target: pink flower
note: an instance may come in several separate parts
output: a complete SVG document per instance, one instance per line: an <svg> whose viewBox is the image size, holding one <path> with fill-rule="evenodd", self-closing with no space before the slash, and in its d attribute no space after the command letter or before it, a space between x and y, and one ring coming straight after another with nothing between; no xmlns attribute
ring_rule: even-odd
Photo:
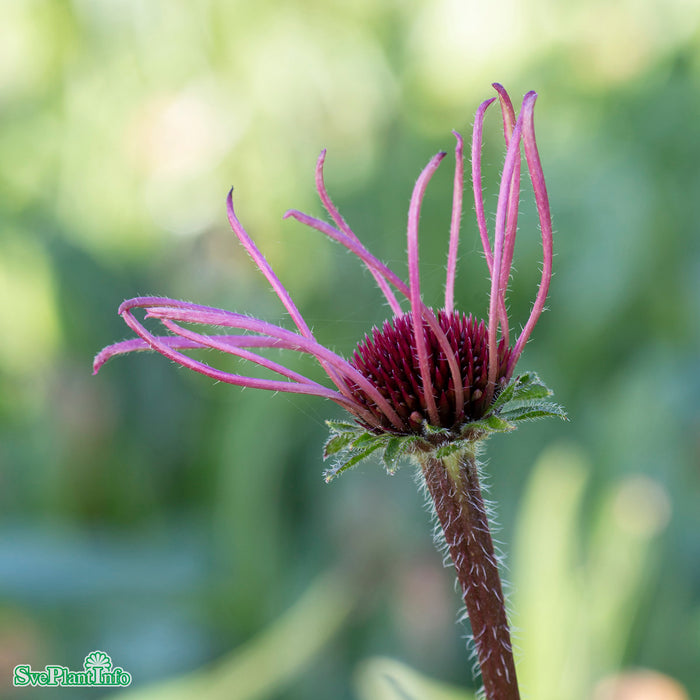
<svg viewBox="0 0 700 700"><path fill-rule="evenodd" d="M408 211L408 283L403 280L368 251L338 212L326 190L323 177L324 149L316 165L316 187L333 224L291 209L285 214L328 236L354 253L370 270L395 316L366 336L349 361L319 344L284 286L238 220L230 192L227 200L228 218L236 235L275 291L296 326L294 331L242 314L162 297L137 297L123 302L118 311L138 338L107 346L94 358L95 373L113 355L151 349L178 363L221 382L262 389L314 395L332 400L350 412L358 423L375 434L421 435L439 429L455 437L464 436L465 427L487 416L497 397L511 379L516 364L544 307L552 272L552 228L547 192L535 139L533 116L536 93L525 94L517 121L509 95L500 84L494 85L500 99L507 152L501 180L492 245L488 232L481 187L481 149L484 115L495 97L483 102L477 110L472 138L472 176L477 221L491 280L490 299L487 324L454 309L454 291L463 189L463 139L457 131L455 175L444 306L437 312L423 302L420 291L418 233L421 205L427 185L446 154L442 151L433 157L417 179ZM542 277L530 316L520 334L511 347L506 301L516 233L520 192L521 142L535 195L541 230L543 256ZM277 379L262 379L223 371L189 356L182 351L209 348L250 360L278 375ZM275 347L312 355L327 373L332 389L260 355L255 349ZM158 319L170 334L154 335L135 316L135 309L145 308L145 317ZM233 329L231 334L192 330L192 325Z"/></svg>

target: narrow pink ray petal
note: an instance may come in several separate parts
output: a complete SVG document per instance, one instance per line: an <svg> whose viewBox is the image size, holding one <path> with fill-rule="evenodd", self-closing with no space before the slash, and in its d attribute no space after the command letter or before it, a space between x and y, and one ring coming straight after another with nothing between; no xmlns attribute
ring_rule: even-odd
<svg viewBox="0 0 700 700"><path fill-rule="evenodd" d="M420 278L418 256L418 232L421 206L427 185L446 153L442 151L434 156L419 176L413 191L409 208L407 233L408 241L408 261L411 311L413 322L413 328L419 367L424 395L430 420L433 424L438 425L439 420L432 382L430 375L426 344L423 326L423 304L420 292Z"/></svg>
<svg viewBox="0 0 700 700"><path fill-rule="evenodd" d="M120 305L118 314L123 315L135 308L146 308L149 316L211 325L234 326L257 333L266 334L263 339L256 341L254 336L250 337L251 341L247 346L261 346L272 347L276 345L285 349L301 350L315 356L319 353L326 353L325 360L336 365L333 379L338 376L337 371L345 373L348 367L354 370L346 361L312 340L276 325L257 319L216 308L162 297L138 297L127 300ZM342 380L338 380L338 387L341 391L347 388ZM239 321L234 325L230 320ZM323 359L319 358L319 362L323 363Z"/></svg>
<svg viewBox="0 0 700 700"><path fill-rule="evenodd" d="M553 233L549 200L542 167L536 142L534 124L534 106L538 95L534 92L529 92L525 96L521 110L521 116L523 120L523 142L527 164L533 186L540 224L543 250L543 263L541 280L531 314L517 341L509 362L509 373L512 371L544 308L552 275L553 255Z"/></svg>
<svg viewBox="0 0 700 700"><path fill-rule="evenodd" d="M285 213L283 218L291 217L306 225L323 233L343 245L360 258L370 270L375 270L380 274L408 299L410 300L410 289L395 273L368 252L359 240L352 239L327 223L296 210L290 210ZM462 410L463 404L463 389L459 367L456 357L434 313L421 302L422 311L426 320L436 335L438 342L448 361L455 386L455 398L458 412Z"/></svg>
<svg viewBox="0 0 700 700"><path fill-rule="evenodd" d="M487 224L484 210L481 165L481 158L484 116L487 109L496 98L491 98L481 104L477 110L474 123L472 143L472 180L475 203L475 208L480 235L490 275L493 275L493 256L490 243ZM504 296L499 307L499 320L507 342L509 334L507 310ZM494 86L500 93L503 88L495 82ZM506 127L506 116L504 112L504 130ZM507 144L509 139L508 133Z"/></svg>
<svg viewBox="0 0 700 700"><path fill-rule="evenodd" d="M312 385L301 384L294 382L253 378L226 372L216 369L205 363L197 361L179 352L153 335L139 323L130 311L126 310L122 315L127 325L154 350L171 360L187 368L221 382L248 387L268 390L321 396L332 400L347 408L351 403L354 409L354 404L338 393L324 387L318 388Z"/></svg>
<svg viewBox="0 0 700 700"><path fill-rule="evenodd" d="M520 193L520 185L521 169L520 158L518 158L515 165L508 197L508 203L507 220L504 241L504 247L499 278L500 282L499 303L500 314L499 318L503 337L508 345L510 344L509 325L506 303L506 295L511 273L517 227Z"/></svg>
<svg viewBox="0 0 700 700"><path fill-rule="evenodd" d="M292 217L304 224L316 229L345 246L363 260L368 268L376 270L381 274L403 294L410 300L410 291L408 286L387 267L368 252L361 243L351 239L327 223L302 213L296 210L290 210L285 213L284 218ZM458 363L455 355L434 313L420 301L420 304L424 317L434 332L441 348L445 354L449 364L455 387L455 397L458 413L463 408L463 387Z"/></svg>
<svg viewBox="0 0 700 700"><path fill-rule="evenodd" d="M342 381L343 377L359 386L379 407L399 431L404 428L403 422L389 403L379 392L375 386L347 361L315 341L269 323L242 315L219 309L203 309L192 304L190 308L179 306L147 306L147 317L184 322L237 328L265 334L270 337L278 338L287 343L287 348L307 353L316 358L335 383L334 377L328 372L327 366L332 368L341 378L336 384L341 393L349 392L347 385ZM123 315L131 312L125 309Z"/></svg>
<svg viewBox="0 0 700 700"><path fill-rule="evenodd" d="M330 398L344 406L363 419L371 425L376 422L371 412L349 397L328 389L322 385L286 367L259 355L242 349L242 345L249 346L267 347L284 346L283 342L278 339L252 336L209 336L187 329L168 319L160 319L166 328L179 336L185 341L189 341L199 347L204 347L235 355L266 368L302 385L316 388L318 395ZM235 343L229 342L229 338L235 338Z"/></svg>
<svg viewBox="0 0 700 700"><path fill-rule="evenodd" d="M455 169L453 191L453 199L446 281L445 288L445 310L448 314L454 311L454 289L458 251L463 198L464 176L463 143L463 138L458 132L452 131L457 141L455 149Z"/></svg>
<svg viewBox="0 0 700 700"><path fill-rule="evenodd" d="M242 244L257 266L266 278L284 305L298 329L305 337L314 338L312 333L286 289L277 277L269 264L245 230L236 216L233 206L232 196L233 192L233 187L227 197L227 212L230 224Z"/></svg>
<svg viewBox="0 0 700 700"><path fill-rule="evenodd" d="M96 355L93 361L93 375L97 374L102 366L110 359L115 356L132 352L151 350L151 346L144 341L138 338L119 342L105 347ZM168 336L169 337L160 337L159 340L165 344L176 349L192 349L201 347L199 344Z"/></svg>
<svg viewBox="0 0 700 700"><path fill-rule="evenodd" d="M487 109L497 98L490 98L482 103L477 109L473 129L471 156L472 164L472 182L474 195L476 216L483 248L490 274L493 274L493 257L490 244L484 209L481 169L481 156L484 118Z"/></svg>
<svg viewBox="0 0 700 700"><path fill-rule="evenodd" d="M491 294L490 292L489 313L488 339L489 347L489 367L486 404L490 404L495 388L495 382L497 370L498 318L500 306L505 303L502 294L502 289L500 277L502 264L505 234L507 208L516 162L520 157L520 145L522 126L522 115L517 121L507 151L500 186L495 226Z"/></svg>
<svg viewBox="0 0 700 700"><path fill-rule="evenodd" d="M506 90L501 84L496 82L491 85L497 91L502 111L504 135L506 147L508 147L515 124L516 119L513 104Z"/></svg>
<svg viewBox="0 0 700 700"><path fill-rule="evenodd" d="M102 349L96 356L93 363L93 374L97 374L100 368L111 358L118 355L141 351L148 351L152 350L151 346L139 338L136 338L112 344ZM240 335L217 335L217 340L230 346L243 347L269 347L281 344L279 340L266 338L258 336ZM174 349L198 349L202 347L201 343L183 338L168 336L156 336L160 341Z"/></svg>
<svg viewBox="0 0 700 700"><path fill-rule="evenodd" d="M154 318L167 318L201 324L216 325L227 327L237 327L257 333L263 334L267 343L276 338L280 347L288 348L292 347L297 348L302 344L306 347L312 347L327 350L316 341L272 323L241 314L213 307L160 297L139 297L127 300L120 305L119 311L121 315L136 308L145 308L148 315ZM258 336L231 336L254 339ZM343 363L348 363L340 358Z"/></svg>
<svg viewBox="0 0 700 700"><path fill-rule="evenodd" d="M231 327L262 334L269 339L276 339L280 347L307 353L333 366L341 375L350 376L357 372L347 361L315 341L276 325L248 316L220 309L215 309L192 304L185 306L138 304L146 308L147 317L159 319L169 319L173 321L225 327ZM122 313L127 313L126 308Z"/></svg>
<svg viewBox="0 0 700 700"><path fill-rule="evenodd" d="M283 214L283 219L293 218L303 224L315 229L341 244L361 259L364 264L372 271L376 271L408 298L409 294L409 288L396 274L369 252L359 240L351 238L326 222L305 214L297 210L291 209Z"/></svg>
<svg viewBox="0 0 700 700"><path fill-rule="evenodd" d="M264 334L266 338L277 340L280 347L310 354L321 362L325 362L332 366L340 375L356 379L357 370L344 359L315 341L271 323L244 315L220 309L203 309L194 305L193 308L165 306L146 306L146 317L162 320L167 319L173 321L225 327L231 327Z"/></svg>
<svg viewBox="0 0 700 700"><path fill-rule="evenodd" d="M501 286L501 296L504 302L500 313L500 320L503 336L509 345L509 327L505 299L513 261L515 239L517 231L518 212L520 196L520 158L516 163L508 203L508 211L504 247L503 261L500 274ZM516 119L512 102L505 88L500 83L493 83L493 87L497 91L502 112L504 136L506 146L508 148Z"/></svg>
<svg viewBox="0 0 700 700"><path fill-rule="evenodd" d="M136 297L123 301L118 308L118 314L121 315L126 311L135 308L143 308L156 305L177 308L182 308L195 309L203 311L217 311L216 307L211 307L192 303L165 297L151 296L145 296L141 297Z"/></svg>
<svg viewBox="0 0 700 700"><path fill-rule="evenodd" d="M212 348L256 362L259 357L236 349L250 347L274 347L284 349L298 350L297 345L280 339L263 336L218 334L214 336L206 336L178 327L181 332L176 336L154 336L160 343L174 350L191 349L207 349ZM322 395L337 401L332 394L338 394L342 399L342 405L371 424L375 423L372 414L362 406L353 401L350 396L343 396L337 392L332 392L316 382L276 364L262 358L265 363L259 363L302 384L318 387L332 393ZM141 351L153 351L154 349L150 343L140 338L136 338L111 345L103 349L95 358L93 365L93 374L96 374L106 361L117 355ZM164 319L163 324L175 332L172 322Z"/></svg>
<svg viewBox="0 0 700 700"><path fill-rule="evenodd" d="M186 340L197 344L201 347L210 348L248 360L298 383L316 386L320 388L325 388L320 384L298 373L255 353L250 352L235 344L231 344L221 339L216 335L210 335L201 334L183 327L168 319L162 319L162 323L167 329Z"/></svg>
<svg viewBox="0 0 700 700"><path fill-rule="evenodd" d="M325 185L323 169L326 155L326 149L324 149L319 156L316 167L315 176L316 185L319 196L324 206L331 217L340 230L353 240L359 243L359 239L349 226L333 203L326 189ZM403 312L399 303L384 277L375 269L369 266L368 267L370 271L385 297L395 315L399 315Z"/></svg>
<svg viewBox="0 0 700 700"><path fill-rule="evenodd" d="M454 386L456 413L461 416L464 405L464 387L459 364L455 353L439 323L432 309L421 303L423 307L423 314L425 319L436 336L439 345L447 360Z"/></svg>
<svg viewBox="0 0 700 700"><path fill-rule="evenodd" d="M296 210L289 210L284 214L284 218L293 218L306 225L323 233L344 246L359 257L366 265L370 269L378 272L410 301L410 288L396 274L372 255L366 249L360 242L350 239L340 231L323 221L310 216ZM450 354L454 360L454 367L458 369L458 364L446 338L433 312L421 302L425 319L435 333L441 347L450 361Z"/></svg>

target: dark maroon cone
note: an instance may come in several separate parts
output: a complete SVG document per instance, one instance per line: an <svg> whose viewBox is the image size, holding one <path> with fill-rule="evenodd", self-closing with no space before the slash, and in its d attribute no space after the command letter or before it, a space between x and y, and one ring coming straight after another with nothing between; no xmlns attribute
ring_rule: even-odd
<svg viewBox="0 0 700 700"><path fill-rule="evenodd" d="M421 434L423 422L429 420L418 360L411 313L407 313L385 322L381 330L375 327L357 347L351 362L379 391L387 399L404 423L404 430L398 431L373 400L355 385L350 385L353 397L375 416L380 429L390 432ZM424 323L424 329L431 377L439 418L436 428L457 429L466 423L482 418L488 409L485 399L488 371L488 337L485 323L457 311L450 314L440 310L437 315L439 323L455 353L460 369L464 390L464 409L458 413L455 403L454 384L447 359L440 347L435 333ZM502 338L498 348L498 361L495 396L507 381L507 366L511 351ZM376 430L377 426L366 426Z"/></svg>

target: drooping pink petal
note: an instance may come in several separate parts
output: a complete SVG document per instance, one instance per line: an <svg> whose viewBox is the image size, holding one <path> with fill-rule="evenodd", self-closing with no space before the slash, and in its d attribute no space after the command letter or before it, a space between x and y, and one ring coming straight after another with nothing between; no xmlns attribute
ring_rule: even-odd
<svg viewBox="0 0 700 700"><path fill-rule="evenodd" d="M512 266L517 225L520 196L520 177L521 165L518 157L515 167L508 202L508 210L504 246L503 260L500 274L501 288L501 297L504 302L500 314L500 319L502 334L509 345L509 333L508 320L505 299ZM512 102L505 88L497 82L492 85L498 93L503 119L503 126L506 149L509 145L516 119Z"/></svg>
<svg viewBox="0 0 700 700"><path fill-rule="evenodd" d="M453 199L447 269L445 289L445 309L448 314L454 310L454 286L455 282L462 208L464 180L463 141L461 134L453 130L453 133L457 141L455 149L455 169L453 189Z"/></svg>
<svg viewBox="0 0 700 700"><path fill-rule="evenodd" d="M289 294L278 278L265 258L247 233L235 214L232 197L233 189L230 189L227 199L227 214L231 226L244 247L268 281L284 305L300 332L307 338L314 339L314 336ZM337 377L333 377L334 371L331 367L324 367L324 371L337 383Z"/></svg>
<svg viewBox="0 0 700 700"><path fill-rule="evenodd" d="M409 288L394 272L370 253L360 241L355 238L351 238L326 222L293 209L289 209L283 216L284 219L293 218L303 224L315 229L341 244L358 257L371 271L379 274L408 298L409 294Z"/></svg>
<svg viewBox="0 0 700 700"><path fill-rule="evenodd" d="M228 343L225 338L217 335L211 335L201 334L183 327L168 319L161 319L164 326L169 330L184 339L196 344L200 347L213 349L245 359L272 371L296 382L304 384L314 385L320 388L326 388L316 382L280 364L263 357L255 353L250 352L239 345ZM266 346L271 347L275 345L275 339L261 338L260 340L265 341Z"/></svg>
<svg viewBox="0 0 700 700"><path fill-rule="evenodd" d="M370 253L359 240L352 239L327 223L296 210L289 210L284 214L284 218L292 217L302 223L321 232L343 245L361 259L369 269L378 272L410 301L411 297L410 288L391 270ZM445 334L432 310L421 302L422 312L426 321L435 333L441 347L447 358L455 384L458 404L462 405L463 388L460 379L459 366L453 351Z"/></svg>
<svg viewBox="0 0 700 700"><path fill-rule="evenodd" d="M231 189L227 197L227 212L230 224L242 244L257 266L266 278L284 305L298 329L305 337L314 338L312 333L286 289L281 283L269 264L245 230L235 214L232 197L234 189Z"/></svg>
<svg viewBox="0 0 700 700"><path fill-rule="evenodd" d="M287 347L294 349L278 339L266 337L252 336L237 336L209 335L201 334L181 326L166 318L161 318L163 325L178 336L184 341L188 341L199 347L209 348L237 356L281 375L303 386L316 388L317 395L332 399L368 422L372 425L373 419L372 414L353 399L338 392L330 390L318 383L280 364L244 349L243 347ZM233 338L236 342L230 343L229 338Z"/></svg>
<svg viewBox="0 0 700 700"><path fill-rule="evenodd" d="M315 395L330 399L350 410L354 409L355 403L338 393L316 384L305 384L292 381L284 381L254 378L222 371L202 362L195 360L176 350L174 344L163 342L162 339L150 333L135 317L130 310L125 310L122 314L126 324L143 340L154 350L171 360L187 368L221 382L248 387L282 392Z"/></svg>
<svg viewBox="0 0 700 700"><path fill-rule="evenodd" d="M351 366L342 358L313 340L272 323L241 314L217 308L167 298L151 297L138 297L123 302L118 311L122 316L136 308L145 308L148 317L223 327L233 327L260 334L266 339L265 346L272 347L276 346L286 349L292 349L308 353L334 365L335 369L344 374ZM250 336L251 340L256 336ZM277 341L273 345L272 340Z"/></svg>
<svg viewBox="0 0 700 700"><path fill-rule="evenodd" d="M265 389L324 396L344 406L368 425L387 430L403 430L407 424L398 415L384 389L378 389L375 378L319 344L283 285L237 219L229 192L227 208L231 226L288 311L299 332L223 310L157 297L143 297L126 301L119 307L125 321L140 337L104 348L94 360L95 373L113 355L152 349L193 370L224 382ZM494 84L500 100L507 154L499 192L493 245L489 239L481 184L481 150L485 112L495 98L483 102L476 114L472 147L472 171L477 220L491 279L491 288L486 346L489 353L488 364L479 373L486 389L482 397L487 404L495 392L494 365L501 356L500 381L510 375L544 307L551 276L552 260L552 233L548 199L534 134L533 115L535 93L526 94L518 120L509 97L502 85ZM464 389L457 357L433 310L423 303L420 289L418 233L421 206L428 183L445 154L437 154L419 176L411 198L408 221L408 285L366 249L335 207L325 187L323 170L326 152L321 152L315 172L318 193L336 227L292 209L284 217L292 217L334 239L359 257L371 272L395 315L411 319L409 330L422 386L418 387L413 370L413 391L419 393L429 422L439 424L449 394L450 410L464 416ZM535 192L542 233L544 263L538 292L529 318L512 352L502 353L508 344L507 291L512 264L520 195L520 139L525 142L526 159ZM454 292L463 192L463 141L460 134L453 132L457 140L452 210L445 290L445 308L447 314L454 313ZM223 372L178 351L207 348L239 356L283 377L286 381L261 379ZM273 347L307 353L319 362L339 391L334 391L246 348ZM132 312L137 306L146 308L146 317L159 319L175 336L158 336L148 331ZM198 333L179 323L193 323L242 329L242 335ZM395 290L409 298L410 314L403 315ZM428 356L427 337L431 337L430 349L438 368L432 366ZM439 408L435 389L441 385ZM449 366L449 375L445 375L445 360ZM435 356L435 341L441 351ZM498 345L499 327L502 337Z"/></svg>
<svg viewBox="0 0 700 700"><path fill-rule="evenodd" d="M509 363L511 373L530 335L544 308L552 275L553 255L553 233L549 200L542 167L536 142L534 124L534 106L538 95L533 91L526 93L521 110L521 116L523 123L523 142L527 164L534 191L540 224L543 250L543 263L541 280L536 298L530 316L517 341Z"/></svg>
<svg viewBox="0 0 700 700"><path fill-rule="evenodd" d="M418 233L421 205L427 185L446 153L441 152L434 156L419 176L414 189L409 207L408 222L408 263L411 310L416 349L424 396L426 401L428 414L432 423L438 426L439 420L429 368L427 350L423 326L423 304L420 291L420 280L418 250Z"/></svg>
<svg viewBox="0 0 700 700"><path fill-rule="evenodd" d="M143 296L128 299L122 302L118 308L118 314L122 316L125 312L134 308L145 308L149 306L166 306L176 308L188 308L197 309L203 311L217 311L216 307L211 307L192 303L165 297L153 296Z"/></svg>
<svg viewBox="0 0 700 700"><path fill-rule="evenodd" d="M139 337L110 345L102 349L96 356L93 363L93 374L97 374L100 368L110 359L115 356L135 352L152 350L151 346ZM258 336L242 335L217 335L217 340L221 343L225 343L228 347L232 346L239 347L270 347L280 342L278 341ZM167 336L157 336L160 341L174 349L199 349L203 346L198 342L179 337Z"/></svg>
<svg viewBox="0 0 700 700"><path fill-rule="evenodd" d="M358 244L359 240L333 203L326 189L324 179L323 169L326 153L326 149L324 149L319 156L316 167L315 176L317 190L320 198L324 206L339 229ZM384 294L394 314L399 315L402 313L401 307L385 278L375 269L369 266L368 267L370 271L381 290Z"/></svg>
<svg viewBox="0 0 700 700"><path fill-rule="evenodd" d="M490 243L484 208L481 167L481 156L484 118L486 110L497 98L491 98L481 103L477 110L473 128L471 156L472 166L472 181L474 196L476 217L482 243L490 274L492 274L493 264L493 256Z"/></svg>
<svg viewBox="0 0 700 700"><path fill-rule="evenodd" d="M128 316L138 323L129 310L136 307L146 307L148 317L175 321L236 328L264 334L269 337L280 339L284 347L309 354L316 358L326 371L341 393L346 395L350 393L343 379L356 383L374 401L397 428L401 429L403 423L392 407L373 385L349 363L341 357L315 341L283 328L254 318L219 309L180 302L176 305L167 304L162 306L152 303L143 303L136 298L128 308L123 305L122 315L129 326ZM328 371L327 367L332 369L335 376L340 378L338 382ZM153 303L153 298L148 299Z"/></svg>
<svg viewBox="0 0 700 700"><path fill-rule="evenodd" d="M495 82L491 86L497 91L502 110L503 126L506 147L508 147L515 124L516 118L512 102L505 88L499 83Z"/></svg>
<svg viewBox="0 0 700 700"><path fill-rule="evenodd" d="M285 213L283 218L293 218L306 225L317 230L338 242L359 257L369 269L380 274L410 301L410 289L395 273L370 253L359 240L353 239L324 221L312 217L296 210L290 210ZM426 321L434 332L442 350L445 354L448 361L455 386L456 400L460 410L463 405L463 387L458 362L446 336L439 324L434 312L420 301L422 312Z"/></svg>
<svg viewBox="0 0 700 700"><path fill-rule="evenodd" d="M500 278L503 262L507 210L516 163L520 158L520 145L522 126L522 115L516 122L509 144L504 165L499 193L495 227L493 256L492 279L489 307L489 325L488 329L489 343L489 365L488 402L492 398L495 386L497 364L496 357L498 342L499 310L505 302Z"/></svg>
<svg viewBox="0 0 700 700"><path fill-rule="evenodd" d="M472 161L472 183L474 196L476 217L485 257L490 275L493 276L493 254L490 242L484 206L481 165L481 157L483 134L483 125L486 110L497 98L490 98L482 103L477 110L474 122L471 153ZM507 310L504 297L499 307L499 320L504 330L504 335L508 336L508 323Z"/></svg>

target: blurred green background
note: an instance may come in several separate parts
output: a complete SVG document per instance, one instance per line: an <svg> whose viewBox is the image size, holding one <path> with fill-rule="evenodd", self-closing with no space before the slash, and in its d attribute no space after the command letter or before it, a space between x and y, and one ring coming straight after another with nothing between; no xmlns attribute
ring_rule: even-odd
<svg viewBox="0 0 700 700"><path fill-rule="evenodd" d="M316 156L327 147L327 186L348 221L373 252L405 276L405 219L414 178L435 151L453 149L453 127L468 136L476 107L498 79L517 100L530 88L540 92L535 119L556 228L555 274L548 307L520 364L541 374L570 412L571 423L541 422L490 440L486 469L499 516L524 692L537 700L700 697L700 367L700 5L686 0L609 1L309 0L247 2L163 0L8 0L0 5L0 691L2 697L104 697L105 691L13 690L9 681L14 664L81 666L87 652L101 648L134 677L130 698L336 699L472 698L474 684L451 574L433 547L430 519L409 468L390 478L371 462L327 486L321 478L324 419L343 415L329 402L222 386L151 354L115 359L92 378L91 358L104 345L130 336L115 310L124 298L147 293L193 300L289 324L278 302L227 226L224 201L232 184L239 217L269 259L321 341L347 356L365 332L389 315L369 274L345 251L280 215L290 206L321 214L312 181ZM445 163L430 186L422 216L421 251L424 297L440 305L450 216L452 164ZM539 278L538 230L527 182L510 304L514 326L524 323ZM464 311L487 313L487 279L467 187L456 304ZM487 119L484 153L487 209L494 211L504 143L494 110ZM308 362L289 356L288 364L321 377ZM622 695L621 684L643 688L657 695Z"/></svg>

